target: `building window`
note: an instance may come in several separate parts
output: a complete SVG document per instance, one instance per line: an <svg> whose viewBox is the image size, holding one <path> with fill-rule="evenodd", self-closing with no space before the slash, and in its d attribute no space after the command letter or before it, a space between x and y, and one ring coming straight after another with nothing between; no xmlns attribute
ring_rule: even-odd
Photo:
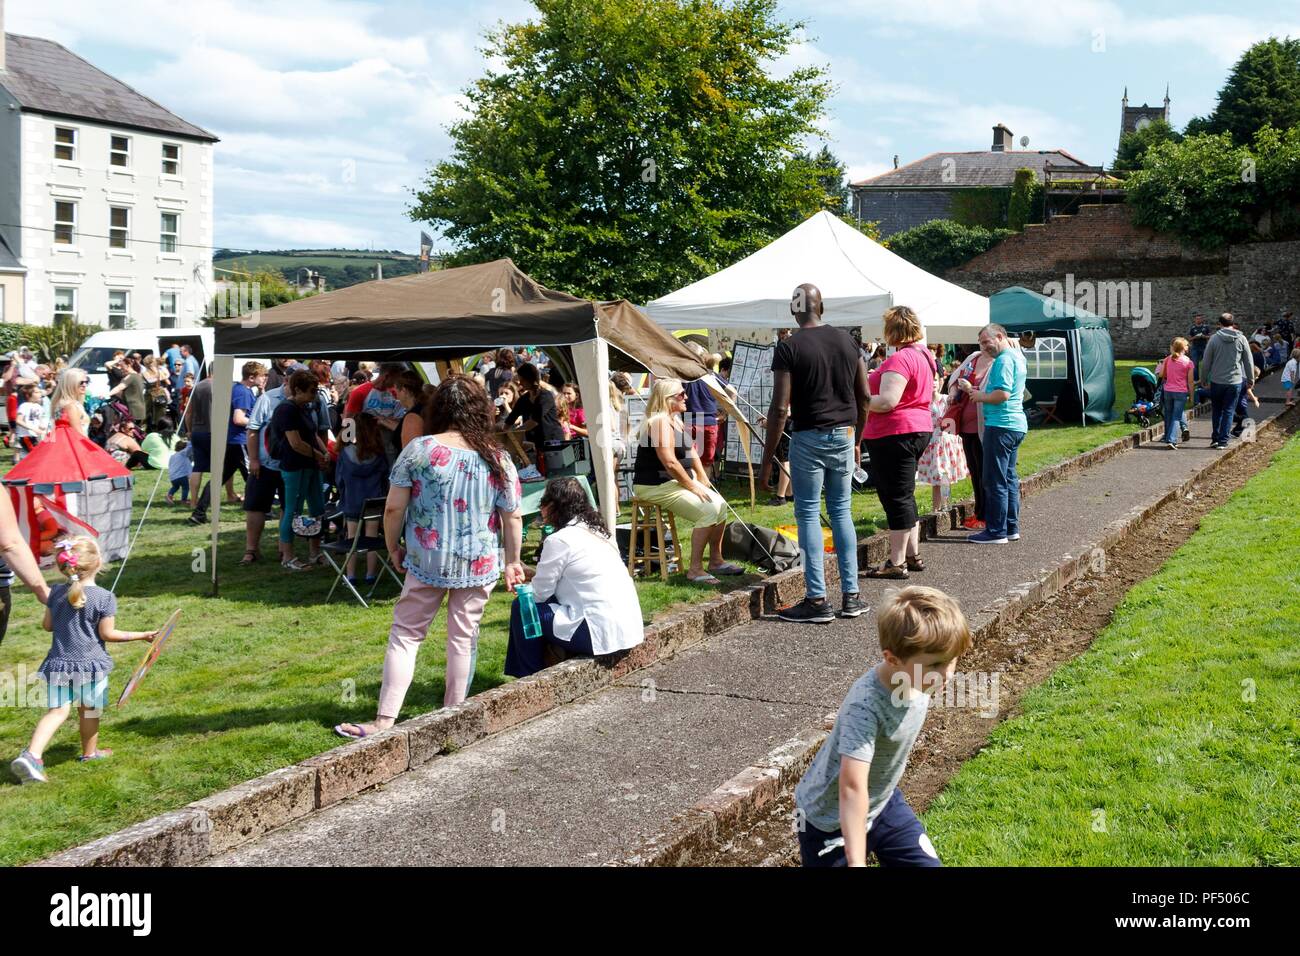
<svg viewBox="0 0 1300 956"><path fill-rule="evenodd" d="M76 322L76 289L56 287L54 291L54 313L53 318L56 325L69 322Z"/></svg>
<svg viewBox="0 0 1300 956"><path fill-rule="evenodd" d="M110 248L127 249L129 235L130 211L128 207L110 207L110 217L109 244Z"/></svg>
<svg viewBox="0 0 1300 956"><path fill-rule="evenodd" d="M160 328L175 328L177 323L177 292L161 292L160 297Z"/></svg>
<svg viewBox="0 0 1300 956"><path fill-rule="evenodd" d="M54 156L56 160L74 162L76 158L76 147L77 131L72 128L55 127L55 139Z"/></svg>
<svg viewBox="0 0 1300 956"><path fill-rule="evenodd" d="M55 201L54 241L59 244L73 244L75 236L76 216L76 203L67 201Z"/></svg>
<svg viewBox="0 0 1300 956"><path fill-rule="evenodd" d="M130 138L125 136L111 136L110 165L123 168L130 167Z"/></svg>
<svg viewBox="0 0 1300 956"><path fill-rule="evenodd" d="M110 329L126 329L128 317L129 295L128 290L114 290L110 289L108 293L108 316Z"/></svg>
<svg viewBox="0 0 1300 956"><path fill-rule="evenodd" d="M1033 379L1064 379L1068 378L1066 347L1066 339L1057 337L1036 338L1033 348L1024 350L1027 366L1027 377Z"/></svg>
<svg viewBox="0 0 1300 956"><path fill-rule="evenodd" d="M167 175L179 175L180 153L181 147L177 144L164 143L162 146L162 172Z"/></svg>
<svg viewBox="0 0 1300 956"><path fill-rule="evenodd" d="M166 253L176 253L178 245L179 221L179 214L175 213L163 212L161 216L160 235L160 251Z"/></svg>

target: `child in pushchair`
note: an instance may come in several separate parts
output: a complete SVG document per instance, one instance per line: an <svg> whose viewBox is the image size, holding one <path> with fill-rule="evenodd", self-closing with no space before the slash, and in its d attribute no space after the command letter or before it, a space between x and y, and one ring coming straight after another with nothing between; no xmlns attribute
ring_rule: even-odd
<svg viewBox="0 0 1300 956"><path fill-rule="evenodd" d="M1145 367L1139 366L1132 369L1130 376L1135 396L1134 403L1124 412L1124 420L1128 425L1135 421L1145 428L1150 426L1153 420L1159 420L1162 414L1163 397L1161 393L1161 387L1154 373Z"/></svg>

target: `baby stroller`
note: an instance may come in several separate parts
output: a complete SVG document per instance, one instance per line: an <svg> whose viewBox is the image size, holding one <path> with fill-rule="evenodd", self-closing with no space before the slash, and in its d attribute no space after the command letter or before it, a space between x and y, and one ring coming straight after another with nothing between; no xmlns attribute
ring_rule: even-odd
<svg viewBox="0 0 1300 956"><path fill-rule="evenodd" d="M1155 374L1149 369L1140 366L1132 369L1130 379L1134 390L1135 400L1124 415L1124 421L1131 424L1135 421L1145 428L1162 416L1162 391Z"/></svg>

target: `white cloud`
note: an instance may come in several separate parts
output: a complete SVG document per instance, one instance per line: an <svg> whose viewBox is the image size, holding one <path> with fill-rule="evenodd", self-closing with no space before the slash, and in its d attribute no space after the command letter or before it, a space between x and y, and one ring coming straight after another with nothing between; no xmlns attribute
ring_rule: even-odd
<svg viewBox="0 0 1300 956"><path fill-rule="evenodd" d="M1136 14L1109 0L908 0L903 3L889 0L812 0L812 7L823 13L863 21L871 31L881 32L896 27L911 27L996 38L1017 44L1057 47L1104 45L1193 46L1210 53L1221 65L1231 64L1250 45L1271 35L1300 35L1300 17L1293 13L1286 22L1274 8L1268 16L1188 13L1173 17Z"/></svg>

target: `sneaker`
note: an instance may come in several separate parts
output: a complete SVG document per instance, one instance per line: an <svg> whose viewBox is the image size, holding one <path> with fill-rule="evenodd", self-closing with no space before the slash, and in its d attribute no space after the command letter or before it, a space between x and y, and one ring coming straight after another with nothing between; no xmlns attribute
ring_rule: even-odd
<svg viewBox="0 0 1300 956"><path fill-rule="evenodd" d="M188 522L193 525L205 525L209 523L206 515L194 511L187 519Z"/></svg>
<svg viewBox="0 0 1300 956"><path fill-rule="evenodd" d="M32 783L48 783L44 770L43 760L36 758L25 749L10 765L11 770L23 784Z"/></svg>
<svg viewBox="0 0 1300 956"><path fill-rule="evenodd" d="M986 530L969 536L966 540L971 543L982 544L1003 544L1008 543L1008 537L995 537Z"/></svg>
<svg viewBox="0 0 1300 956"><path fill-rule="evenodd" d="M1186 442L1191 438L1189 429L1184 425L1181 430L1181 441Z"/></svg>
<svg viewBox="0 0 1300 956"><path fill-rule="evenodd" d="M855 593L842 595L842 604L839 616L843 618L855 618L869 611L869 607L861 598L859 594Z"/></svg>
<svg viewBox="0 0 1300 956"><path fill-rule="evenodd" d="M1012 532L1007 535L1007 541L1016 541L1020 540L1021 536L1019 532Z"/></svg>
<svg viewBox="0 0 1300 956"><path fill-rule="evenodd" d="M829 603L825 598L816 601L806 598L796 605L778 610L777 615L781 620L797 623L830 623L835 619L835 615Z"/></svg>
<svg viewBox="0 0 1300 956"><path fill-rule="evenodd" d="M966 529L978 531L983 530L986 528L985 522L973 516L970 516L965 519L962 524Z"/></svg>
<svg viewBox="0 0 1300 956"><path fill-rule="evenodd" d="M1210 448L1213 450L1223 450L1228 447L1226 443L1218 442L1211 444Z"/></svg>
<svg viewBox="0 0 1300 956"><path fill-rule="evenodd" d="M770 497L767 503L770 506L781 506L785 504L787 500L784 496L775 496Z"/></svg>

